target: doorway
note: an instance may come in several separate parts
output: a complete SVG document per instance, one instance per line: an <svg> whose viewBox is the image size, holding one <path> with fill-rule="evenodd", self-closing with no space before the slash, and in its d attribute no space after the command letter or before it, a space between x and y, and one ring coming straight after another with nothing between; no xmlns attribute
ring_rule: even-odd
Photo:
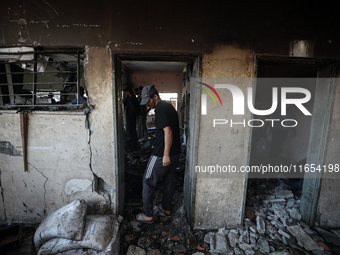
<svg viewBox="0 0 340 255"><path fill-rule="evenodd" d="M192 164L195 164L195 158L196 152L190 148L196 148L195 144L199 129L199 125L188 125L193 122L192 117L194 111L199 109L200 101L195 100L196 94L192 95L192 90L190 84L190 78L200 78L200 57L198 54L178 55L174 54L168 55L147 53L149 54L113 54L113 95L115 116L114 123L115 131L114 129L115 140L117 141L115 153L116 184L117 190L116 203L117 213L122 214L127 203L137 203L141 200L141 182L144 171L143 164L146 164L149 156L145 154L138 159L138 167L133 169L126 169L126 158L132 155L126 155L124 134L126 133L124 127L124 120L123 95L122 90L126 87L136 88L153 84L156 88L163 96L165 100L169 101L177 110L180 121L182 142L186 152L184 167L182 188L184 187L185 206L189 215L194 202L192 194L195 194L195 179L185 177L193 175L190 171ZM148 137L140 138L139 142L142 147L143 152L152 152L153 114L150 110L147 116L148 132Z"/></svg>
<svg viewBox="0 0 340 255"><path fill-rule="evenodd" d="M311 113L311 117L304 114L296 107L287 108L287 116L281 116L280 102L272 116L253 116L253 119L270 118L282 120L282 117L295 120L295 126L290 128L282 128L279 121L277 126L269 125L258 128L252 128L250 138L250 152L248 156L249 166L267 165L278 166L292 166L297 168L312 165L322 165L324 157L330 117L332 110L334 98L334 79L337 68L335 60L288 57L257 56L256 65L255 104L255 108L261 110L269 109L272 104L272 87L277 87L279 92L281 88L294 87L300 87L308 90L311 94L311 99L303 106ZM303 221L313 226L316 220L316 211L321 183L321 173L316 171L307 173L301 173L287 180L287 175L275 174L272 178L272 183L283 183L289 186L301 200L300 210ZM248 183L250 187L253 181L259 186L259 179L251 178L255 176L248 175ZM302 98L297 95L292 94L289 98ZM251 196L248 188L247 199ZM270 179L266 179L267 186Z"/></svg>

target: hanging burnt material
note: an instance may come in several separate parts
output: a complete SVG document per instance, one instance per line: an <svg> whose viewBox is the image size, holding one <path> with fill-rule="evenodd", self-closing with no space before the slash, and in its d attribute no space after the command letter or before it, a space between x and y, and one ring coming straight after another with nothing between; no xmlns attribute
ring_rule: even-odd
<svg viewBox="0 0 340 255"><path fill-rule="evenodd" d="M22 146L23 152L24 170L26 172L28 172L28 168L27 153L27 146L28 128L28 113L24 111L20 113L20 124L21 132Z"/></svg>

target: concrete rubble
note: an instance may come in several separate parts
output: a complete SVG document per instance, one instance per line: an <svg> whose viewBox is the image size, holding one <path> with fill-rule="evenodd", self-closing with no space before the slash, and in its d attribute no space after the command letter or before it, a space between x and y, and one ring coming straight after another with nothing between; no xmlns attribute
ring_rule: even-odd
<svg viewBox="0 0 340 255"><path fill-rule="evenodd" d="M153 225L133 222L133 216L142 210L141 204L128 207L122 224L121 239L121 254L192 254L196 255L209 254L238 254L242 255L261 254L283 255L294 254L312 254L317 255L338 254L340 243L340 238L337 232L332 232L317 228L313 229L301 221L301 215L299 211L300 200L299 196L295 195L284 182L276 179L263 180L249 179L245 218L243 224L233 228L224 228L213 231L192 230L188 224L183 206L182 181L185 164L183 160L178 172L178 181L174 198L174 215L170 218L158 217ZM157 192L155 200L161 200L161 194ZM327 242L329 237L332 242Z"/></svg>
<svg viewBox="0 0 340 255"><path fill-rule="evenodd" d="M282 181L277 179L248 179L248 191L245 216L243 224L233 228L224 228L213 231L192 230L189 226L183 204L183 182L185 167L185 150L183 146L183 153L177 173L177 179L174 197L174 211L172 217L156 217L155 224L144 224L133 221L136 214L142 211L141 192L141 180L151 152L154 137L151 133L149 138L140 140L141 150L137 152L127 152L126 157L126 162L128 189L124 219L121 230L121 254L193 254L197 255L206 254L238 254L242 255L263 254L283 255L288 254L334 254L340 244L339 234L329 232L318 228L313 229L301 221L302 216L299 211L300 203L300 197L292 192L291 188ZM155 195L155 203L161 201L160 187ZM330 244L324 236L334 238ZM155 215L158 209L155 207Z"/></svg>

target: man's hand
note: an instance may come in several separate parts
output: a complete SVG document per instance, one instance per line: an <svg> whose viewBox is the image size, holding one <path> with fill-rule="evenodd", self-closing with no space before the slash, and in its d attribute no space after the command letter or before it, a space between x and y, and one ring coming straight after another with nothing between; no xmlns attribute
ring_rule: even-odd
<svg viewBox="0 0 340 255"><path fill-rule="evenodd" d="M171 161L170 160L170 156L168 155L164 156L166 155L163 156L163 161L162 162L164 167L168 166L169 164L170 166Z"/></svg>
<svg viewBox="0 0 340 255"><path fill-rule="evenodd" d="M166 126L168 127L163 128L164 134L164 149L163 160L162 162L164 167L165 167L171 164L170 160L170 151L172 143L173 138L173 134L172 130L170 126Z"/></svg>

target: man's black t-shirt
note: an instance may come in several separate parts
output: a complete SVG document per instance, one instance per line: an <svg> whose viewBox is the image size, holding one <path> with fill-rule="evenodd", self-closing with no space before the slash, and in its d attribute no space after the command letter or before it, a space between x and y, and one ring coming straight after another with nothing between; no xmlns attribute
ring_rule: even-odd
<svg viewBox="0 0 340 255"><path fill-rule="evenodd" d="M179 155L181 152L180 134L179 127L179 123L177 111L175 109L172 105L161 100L155 107L155 120L156 132L155 147L153 153L154 156L163 157L164 153L164 132L163 128L170 126L172 130L173 134L173 139L171 148L170 152L170 156L175 155Z"/></svg>

